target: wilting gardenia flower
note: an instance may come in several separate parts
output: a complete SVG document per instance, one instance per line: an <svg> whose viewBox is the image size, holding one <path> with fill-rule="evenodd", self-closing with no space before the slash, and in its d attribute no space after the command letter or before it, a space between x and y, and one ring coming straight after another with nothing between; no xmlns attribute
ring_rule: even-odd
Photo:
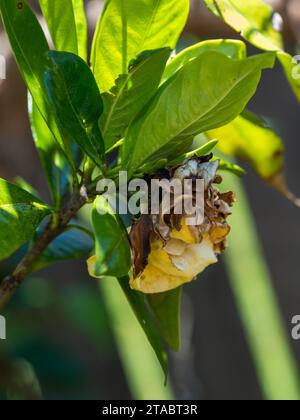
<svg viewBox="0 0 300 420"><path fill-rule="evenodd" d="M206 157L189 159L180 166L170 171L170 179L179 179L182 183L186 180L202 179L204 186L204 216L199 224L190 226L187 222L187 216L184 212L180 215L170 212L165 214L162 207L159 215L142 215L133 225L130 235L133 257L133 273L130 283L132 289L151 294L164 292L178 287L195 279L197 275L205 270L208 266L217 262L217 256L226 248L226 238L231 230L226 218L231 214L231 207L235 200L233 192L220 193L214 184L222 183L222 179L217 173L219 161L211 161L212 155Z"/></svg>

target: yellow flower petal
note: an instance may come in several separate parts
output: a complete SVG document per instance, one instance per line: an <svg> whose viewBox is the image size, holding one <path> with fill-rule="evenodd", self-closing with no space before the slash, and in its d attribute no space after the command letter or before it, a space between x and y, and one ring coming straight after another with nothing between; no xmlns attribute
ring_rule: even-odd
<svg viewBox="0 0 300 420"><path fill-rule="evenodd" d="M187 243L194 244L196 243L196 239L193 234L191 230L187 224L186 225L185 219L183 219L181 231L178 231L175 229L172 230L171 235L170 235L172 239L179 239Z"/></svg>
<svg viewBox="0 0 300 420"><path fill-rule="evenodd" d="M185 283L187 283L193 280L192 278L186 278L169 275L159 269L151 264L148 264L146 268L142 274L135 279L131 278L130 285L132 289L140 291L146 294L150 294L161 293L170 290L174 289Z"/></svg>

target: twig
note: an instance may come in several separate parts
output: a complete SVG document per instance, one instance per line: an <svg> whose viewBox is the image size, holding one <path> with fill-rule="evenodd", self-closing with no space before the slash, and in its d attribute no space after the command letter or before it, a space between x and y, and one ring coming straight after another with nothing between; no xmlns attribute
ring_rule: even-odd
<svg viewBox="0 0 300 420"><path fill-rule="evenodd" d="M53 220L50 220L44 231L37 239L30 250L16 268L13 273L4 279L0 286L0 312L4 309L6 305L11 299L23 281L30 273L34 265L44 251L53 240L62 233L69 222L77 213L89 200L89 194L86 188L83 186L80 190L72 195L68 203L63 207L58 216L57 221L53 227Z"/></svg>

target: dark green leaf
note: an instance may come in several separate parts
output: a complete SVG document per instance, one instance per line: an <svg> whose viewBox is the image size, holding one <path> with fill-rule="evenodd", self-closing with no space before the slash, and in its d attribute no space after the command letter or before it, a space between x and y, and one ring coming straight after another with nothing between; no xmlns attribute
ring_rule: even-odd
<svg viewBox="0 0 300 420"><path fill-rule="evenodd" d="M154 314L159 326L163 337L171 348L175 351L179 351L180 347L180 313L181 305L182 289L181 287L174 290L168 292L157 294L149 295L148 300L151 308Z"/></svg>
<svg viewBox="0 0 300 420"><path fill-rule="evenodd" d="M123 167L131 174L145 162L154 161L171 156L177 151L179 155L189 150L191 142L196 135L210 129L220 127L229 122L242 112L248 102L255 92L260 80L262 70L273 66L275 57L273 53L263 54L239 61L230 59L222 54L214 52L206 52L183 66L177 73L162 86L152 101L147 111L131 125L125 138L122 157Z"/></svg>
<svg viewBox="0 0 300 420"><path fill-rule="evenodd" d="M100 120L100 124L105 143L106 149L109 149L117 140L121 138L125 130L137 115L144 107L154 95L158 87L167 61L171 53L170 48L144 52L135 60L130 64L128 74L120 75L116 83L109 93L104 93L102 96L104 103L104 111Z"/></svg>
<svg viewBox="0 0 300 420"><path fill-rule="evenodd" d="M32 271L37 271L50 265L61 262L69 260L87 258L91 253L93 249L94 245L94 241L92 237L85 231L80 228L70 227L69 229L55 239L48 247L41 256L38 261L34 266Z"/></svg>
<svg viewBox="0 0 300 420"><path fill-rule="evenodd" d="M167 377L167 354L164 347L162 340L158 331L151 318L145 302L145 296L138 292L131 290L129 284L129 277L124 277L119 279L119 283L135 315L146 335L151 345L154 350L162 368Z"/></svg>
<svg viewBox="0 0 300 420"><path fill-rule="evenodd" d="M93 73L102 92L108 92L114 85L116 80L120 74L126 74L130 62L138 56L141 52L166 47L174 48L185 25L188 14L189 4L189 0L132 0L128 1L120 0L109 0L99 20L94 37L91 57Z"/></svg>
<svg viewBox="0 0 300 420"><path fill-rule="evenodd" d="M12 184L0 178L0 260L7 258L9 256L34 235L36 229L44 217L50 212L49 208L38 199L27 192Z"/></svg>
<svg viewBox="0 0 300 420"><path fill-rule="evenodd" d="M45 75L45 82L48 99L56 116L57 121L63 132L67 133L95 163L101 167L104 150L104 146L102 136L98 125L98 121L103 111L103 104L100 93L92 73L86 63L79 57L73 54L53 51L48 53L48 69Z"/></svg>
<svg viewBox="0 0 300 420"><path fill-rule="evenodd" d="M32 100L31 96L29 96L28 105L28 110L32 134L35 144L40 156L41 161L46 177L55 207L58 208L65 193L68 185L70 168L65 158L59 149L53 135L48 127L39 110Z"/></svg>
<svg viewBox="0 0 300 420"><path fill-rule="evenodd" d="M100 196L95 200L94 207L92 214L92 221L95 235L96 249L96 253L95 257L90 258L88 262L89 270L91 276L96 277L110 276L119 277L126 275L129 271L131 266L131 255L129 242L127 232L122 222L117 214L115 214L109 204L104 197Z"/></svg>
<svg viewBox="0 0 300 420"><path fill-rule="evenodd" d="M2 20L21 73L32 96L34 101L61 148L68 157L70 163L72 163L72 158L69 145L67 141L63 140L57 127L50 119L48 105L44 91L44 82L43 80L46 67L46 53L49 49L45 36L39 23L35 15L26 1L10 0L0 0L0 8Z"/></svg>

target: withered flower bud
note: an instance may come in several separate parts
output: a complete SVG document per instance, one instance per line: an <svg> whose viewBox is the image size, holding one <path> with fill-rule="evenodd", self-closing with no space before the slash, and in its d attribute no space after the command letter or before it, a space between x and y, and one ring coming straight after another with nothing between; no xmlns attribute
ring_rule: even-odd
<svg viewBox="0 0 300 420"><path fill-rule="evenodd" d="M226 247L226 239L231 230L226 218L231 214L231 207L235 200L233 192L220 193L216 186L222 182L222 178L217 173L219 161L211 161L212 155L204 157L188 159L180 166L170 171L170 179L179 179L183 184L185 180L203 180L204 190L204 217L199 224L191 226L187 223L187 216L184 212L179 215L174 213L174 208L166 215L161 205L159 215L143 215L133 225L130 235L133 257L133 273L130 283L132 289L151 294L164 292L178 287L193 280L211 264L217 263L217 257ZM192 194L197 193L193 189Z"/></svg>

